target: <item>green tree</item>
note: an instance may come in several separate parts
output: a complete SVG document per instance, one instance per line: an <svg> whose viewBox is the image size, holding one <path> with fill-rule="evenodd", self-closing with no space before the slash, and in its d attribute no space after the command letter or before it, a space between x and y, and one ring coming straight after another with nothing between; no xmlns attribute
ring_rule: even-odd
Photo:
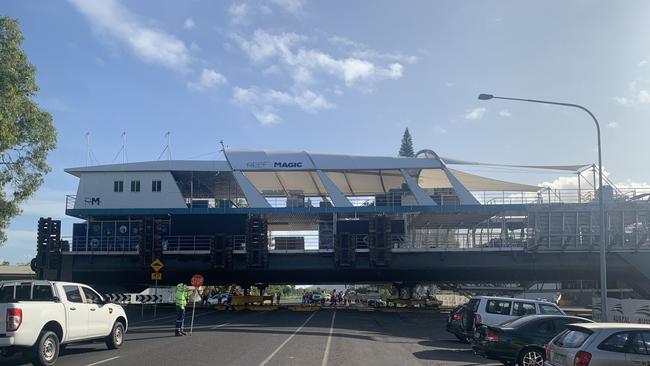
<svg viewBox="0 0 650 366"><path fill-rule="evenodd" d="M56 134L50 114L40 109L33 99L38 89L35 79L35 70L20 47L23 40L17 21L8 17L0 17L0 244L7 240L4 231L9 224L10 220L21 212L19 205L28 199L43 183L44 176L50 169L46 162L48 153L56 147Z"/></svg>
<svg viewBox="0 0 650 366"><path fill-rule="evenodd" d="M414 157L415 155L413 148L413 144L411 135L408 128L406 128L403 135L401 143L401 145L398 156L407 157Z"/></svg>

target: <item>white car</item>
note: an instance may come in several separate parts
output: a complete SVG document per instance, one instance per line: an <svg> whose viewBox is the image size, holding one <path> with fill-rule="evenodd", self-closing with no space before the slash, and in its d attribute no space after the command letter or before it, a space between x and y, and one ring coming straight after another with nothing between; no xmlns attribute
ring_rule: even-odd
<svg viewBox="0 0 650 366"><path fill-rule="evenodd" d="M128 324L128 319L122 306L106 302L95 290L85 285L76 283L35 280L37 281L16 281L0 282L0 312L7 320L0 323L0 347L3 355L9 355L16 351L29 351L35 365L53 365L57 360L61 347L71 343L100 339L104 339L109 349L119 348L123 343Z"/></svg>
<svg viewBox="0 0 650 366"><path fill-rule="evenodd" d="M546 366L605 366L650 365L650 325L642 324L607 323L583 323L569 325L567 329L558 335L546 345Z"/></svg>
<svg viewBox="0 0 650 366"><path fill-rule="evenodd" d="M556 304L546 301L502 297L480 296L471 299L467 305L474 314L474 320L476 324L491 325L497 325L509 320L522 316L531 315L566 315Z"/></svg>

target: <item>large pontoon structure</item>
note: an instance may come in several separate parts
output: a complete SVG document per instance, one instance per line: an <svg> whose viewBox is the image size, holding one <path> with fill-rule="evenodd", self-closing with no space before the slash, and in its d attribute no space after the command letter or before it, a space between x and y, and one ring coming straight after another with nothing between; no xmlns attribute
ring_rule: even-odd
<svg viewBox="0 0 650 366"><path fill-rule="evenodd" d="M171 160L70 168L65 171L80 178L77 194L67 197L66 214L85 220L75 225L69 244L53 245L40 241L36 264L42 276L101 282L106 274L119 279L125 287L148 284L149 265L155 258L164 261L163 282L173 283L199 271L213 283L285 283L445 281L454 279L477 280L487 279L472 262L486 253L508 253L522 258L542 252L595 254L601 243L595 188L563 191L487 178L450 168L447 164L478 164L440 157L431 150L423 150L414 158L225 149L223 161L185 161ZM622 192L605 185L608 193L609 245L624 252L649 250L650 205L644 192ZM433 262L451 254L460 263L446 269ZM530 167L580 172L591 165ZM494 275L494 280L516 275L503 265ZM585 264L577 273L592 280L593 268ZM55 225L44 222L41 232Z"/></svg>

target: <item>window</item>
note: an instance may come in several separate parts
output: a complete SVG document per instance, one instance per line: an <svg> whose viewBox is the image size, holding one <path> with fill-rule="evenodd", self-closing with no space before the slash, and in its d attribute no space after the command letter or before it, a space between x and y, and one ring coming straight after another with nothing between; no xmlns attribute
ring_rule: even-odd
<svg viewBox="0 0 650 366"><path fill-rule="evenodd" d="M131 192L140 192L140 181L138 180L134 180L136 181L131 181Z"/></svg>
<svg viewBox="0 0 650 366"><path fill-rule="evenodd" d="M536 313L535 305L534 303L520 302L515 302L513 307L513 311L512 315L515 316L522 316L534 314Z"/></svg>
<svg viewBox="0 0 650 366"><path fill-rule="evenodd" d="M5 285L0 288L0 303L5 302L10 302L13 300L14 296L14 292L15 286L13 285Z"/></svg>
<svg viewBox="0 0 650 366"><path fill-rule="evenodd" d="M540 312L540 314L549 315L563 315L563 314L556 306L548 304L539 304Z"/></svg>
<svg viewBox="0 0 650 366"><path fill-rule="evenodd" d="M86 303L91 304L99 304L102 302L100 297L97 293L90 289L86 287L82 287L83 292L86 299Z"/></svg>
<svg viewBox="0 0 650 366"><path fill-rule="evenodd" d="M123 192L123 185L124 187L123 181L114 181L114 192Z"/></svg>
<svg viewBox="0 0 650 366"><path fill-rule="evenodd" d="M640 332L635 334L634 340L632 341L631 352L633 353L646 355L650 355L650 332Z"/></svg>
<svg viewBox="0 0 650 366"><path fill-rule="evenodd" d="M161 192L161 180L153 180L152 183L152 192Z"/></svg>
<svg viewBox="0 0 650 366"><path fill-rule="evenodd" d="M28 283L22 283L16 286L15 300L18 301L29 301L31 298L31 287L32 283L30 282L26 282Z"/></svg>
<svg viewBox="0 0 650 366"><path fill-rule="evenodd" d="M627 345L628 341L631 337L630 333L618 333L609 337L600 344L597 348L606 351L624 353Z"/></svg>
<svg viewBox="0 0 650 366"><path fill-rule="evenodd" d="M70 286L63 286L68 301L76 303L83 303L82 298L78 287L69 285Z"/></svg>
<svg viewBox="0 0 650 366"><path fill-rule="evenodd" d="M49 285L34 285L33 291L33 295L32 299L35 301L52 301L54 297L52 289L53 288Z"/></svg>
<svg viewBox="0 0 650 366"><path fill-rule="evenodd" d="M555 338L554 344L561 347L566 348L579 348L589 337L592 333L585 329L569 329Z"/></svg>
<svg viewBox="0 0 650 366"><path fill-rule="evenodd" d="M488 300L486 307L486 312L491 314L508 315L510 314L511 305L512 303L511 301L497 300Z"/></svg>
<svg viewBox="0 0 650 366"><path fill-rule="evenodd" d="M554 332L554 328L552 320L544 320L544 321L537 323L536 326L537 332L541 334L553 334Z"/></svg>

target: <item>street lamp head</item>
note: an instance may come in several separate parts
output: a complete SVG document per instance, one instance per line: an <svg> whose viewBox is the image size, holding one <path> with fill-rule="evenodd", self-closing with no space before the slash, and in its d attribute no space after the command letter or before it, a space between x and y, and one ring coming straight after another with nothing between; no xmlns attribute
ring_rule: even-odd
<svg viewBox="0 0 650 366"><path fill-rule="evenodd" d="M480 94L478 97L479 100L489 100L493 98L494 96L491 94Z"/></svg>

